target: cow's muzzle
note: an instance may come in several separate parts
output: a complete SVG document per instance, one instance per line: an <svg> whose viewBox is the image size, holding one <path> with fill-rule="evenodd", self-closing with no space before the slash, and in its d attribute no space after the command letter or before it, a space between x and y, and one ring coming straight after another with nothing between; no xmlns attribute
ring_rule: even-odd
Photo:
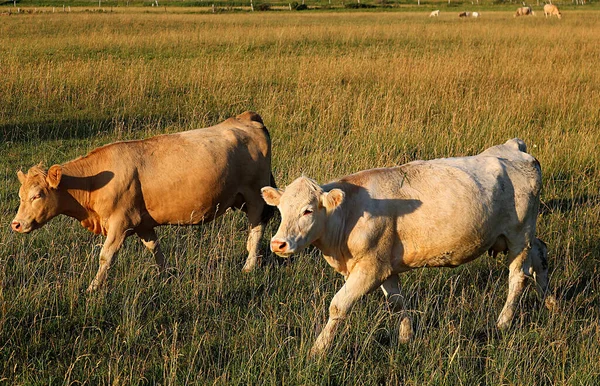
<svg viewBox="0 0 600 386"><path fill-rule="evenodd" d="M32 223L27 224L21 221L16 220L12 220L11 227L14 232L23 233L28 233L32 231L34 227Z"/></svg>
<svg viewBox="0 0 600 386"><path fill-rule="evenodd" d="M292 254L294 253L294 248L291 247L289 241L283 239L279 239L273 238L270 245L271 247L271 251L278 255L279 256L284 257L288 257Z"/></svg>

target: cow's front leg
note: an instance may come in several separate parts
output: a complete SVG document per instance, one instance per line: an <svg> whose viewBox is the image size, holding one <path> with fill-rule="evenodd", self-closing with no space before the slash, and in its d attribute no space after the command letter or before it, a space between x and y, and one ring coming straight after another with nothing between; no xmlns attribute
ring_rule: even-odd
<svg viewBox="0 0 600 386"><path fill-rule="evenodd" d="M108 270L118 251L119 250L128 234L127 227L116 225L109 226L106 240L100 253L99 262L99 268L95 277L92 281L87 290L87 292L91 292L97 290L104 282L106 278Z"/></svg>
<svg viewBox="0 0 600 386"><path fill-rule="evenodd" d="M355 266L355 270L348 275L346 282L333 298L329 308L329 317L328 321L315 342L310 352L311 356L316 356L324 354L330 348L337 329L342 320L345 319L352 307L361 297L374 289L382 283L375 273L366 272Z"/></svg>
<svg viewBox="0 0 600 386"><path fill-rule="evenodd" d="M147 229L136 229L136 233L140 238L145 246L152 254L155 259L155 261L159 268L161 272L164 272L166 267L166 261L164 256L161 250L156 233L153 228Z"/></svg>
<svg viewBox="0 0 600 386"><path fill-rule="evenodd" d="M403 311L404 307L402 303L399 286L399 279L398 275L394 274L387 279L382 283L381 288L385 295L389 306L392 311ZM402 312L401 317L402 318L399 331L399 339L400 343L407 343L411 341L414 335L414 332L412 328L412 320L410 316L404 312Z"/></svg>

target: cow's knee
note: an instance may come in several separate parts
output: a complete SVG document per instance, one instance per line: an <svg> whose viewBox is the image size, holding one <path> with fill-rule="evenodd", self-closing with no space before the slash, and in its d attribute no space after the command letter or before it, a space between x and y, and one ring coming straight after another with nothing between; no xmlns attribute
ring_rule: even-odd
<svg viewBox="0 0 600 386"><path fill-rule="evenodd" d="M344 319L348 311L343 308L339 307L333 300L329 307L329 317L332 319Z"/></svg>

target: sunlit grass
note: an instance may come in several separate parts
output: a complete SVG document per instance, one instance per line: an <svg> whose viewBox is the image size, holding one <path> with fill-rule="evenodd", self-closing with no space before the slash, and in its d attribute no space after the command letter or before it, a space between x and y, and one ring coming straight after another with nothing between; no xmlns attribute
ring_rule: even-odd
<svg viewBox="0 0 600 386"><path fill-rule="evenodd" d="M103 14L35 14L3 19L0 25L0 216L0 375L10 384L52 383L271 384L595 384L600 381L599 316L600 162L597 148L600 138L599 12L570 12L560 21L541 17L513 19L511 12L490 12L478 20L461 20L447 14L433 21L420 13L269 13L210 15L137 13ZM402 289L416 321L416 340L408 345L398 344L399 317L384 308L380 292L361 300L343 327L330 355L318 363L305 356L326 319L330 299L343 282L313 249L285 263L268 254L260 271L245 275L240 272L245 255L246 219L236 211L202 228L163 228L158 231L171 268L166 276L159 275L150 256L136 238L128 239L109 275L107 288L92 296L83 293L95 273L102 239L86 232L73 220L60 217L30 236L11 234L8 225L18 206L16 170L44 161L48 165L64 162L114 140L137 138L210 125L251 108L262 115L273 137L273 169L278 184L284 186L302 173L324 182L361 169L399 164L413 160L472 154L516 136L526 141L532 154L539 159L545 176L538 235L549 244L551 281L563 307L557 315L541 309L533 287L525 293L513 328L500 334L494 324L505 298L507 269L502 261L486 257L456 270L421 270L402 275Z"/></svg>

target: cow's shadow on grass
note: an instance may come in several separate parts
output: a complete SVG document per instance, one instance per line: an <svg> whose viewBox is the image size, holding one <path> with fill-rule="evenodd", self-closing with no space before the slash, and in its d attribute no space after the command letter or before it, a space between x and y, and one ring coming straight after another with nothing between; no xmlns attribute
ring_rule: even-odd
<svg viewBox="0 0 600 386"><path fill-rule="evenodd" d="M567 213L577 208L585 208L595 206L600 204L600 195L582 195L577 197L566 198L552 199L546 202L542 202L540 206L540 214Z"/></svg>
<svg viewBox="0 0 600 386"><path fill-rule="evenodd" d="M17 123L0 125L0 139L5 142L9 141L17 143L35 140L83 139L96 136L106 132L114 126L114 121L108 119L86 119L52 120L37 122Z"/></svg>
<svg viewBox="0 0 600 386"><path fill-rule="evenodd" d="M177 120L173 117L162 117L148 116L143 118L129 117L108 117L93 119L76 119L52 120L17 123L11 123L0 125L0 140L7 142L22 143L24 142L49 140L74 139L84 139L121 130L128 131L126 132L140 130L149 124L155 122L160 122L167 125Z"/></svg>

